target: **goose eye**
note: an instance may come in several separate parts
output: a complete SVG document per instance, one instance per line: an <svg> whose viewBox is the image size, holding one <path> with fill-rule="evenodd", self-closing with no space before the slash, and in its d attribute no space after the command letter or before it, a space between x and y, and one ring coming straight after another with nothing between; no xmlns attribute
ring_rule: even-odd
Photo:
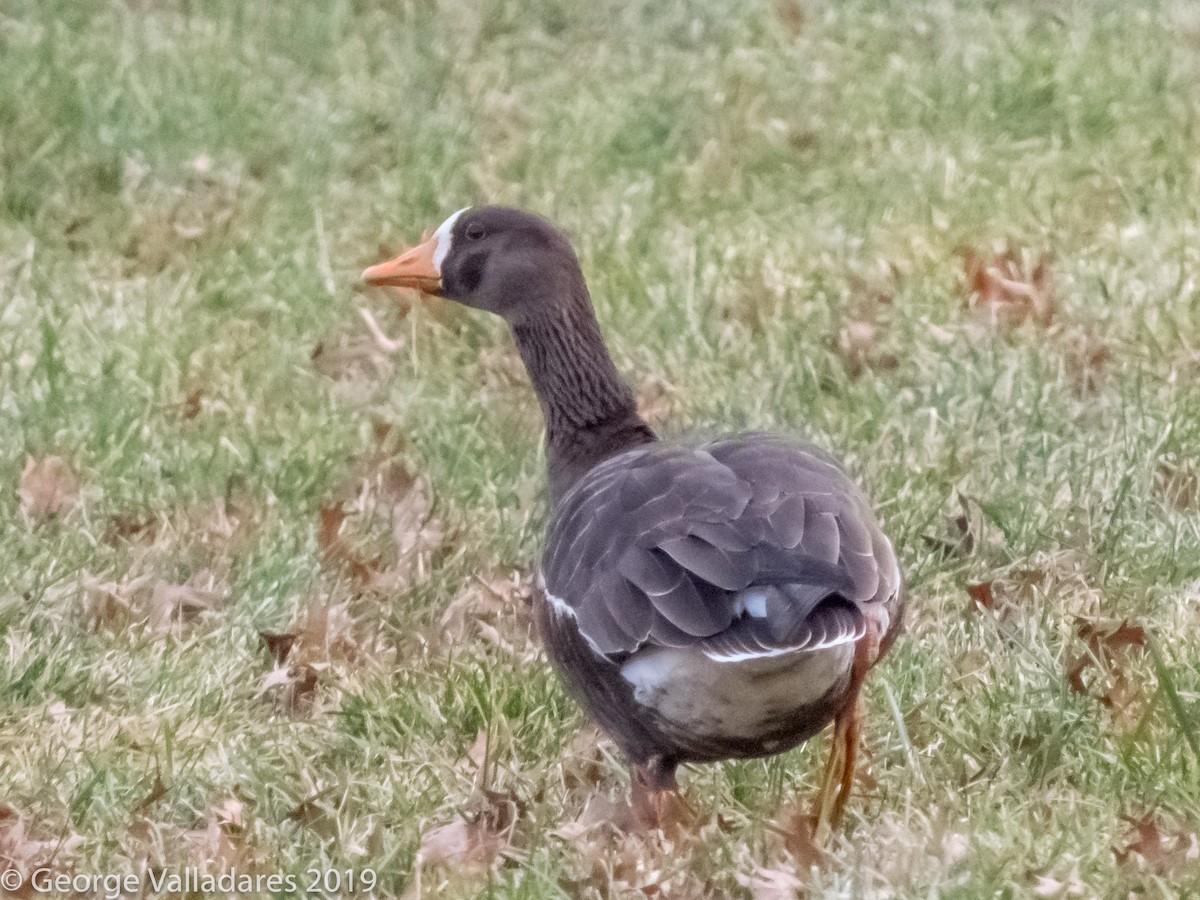
<svg viewBox="0 0 1200 900"><path fill-rule="evenodd" d="M465 230L465 236L470 240L477 240L483 237L485 232L482 226L477 223L468 223Z"/></svg>

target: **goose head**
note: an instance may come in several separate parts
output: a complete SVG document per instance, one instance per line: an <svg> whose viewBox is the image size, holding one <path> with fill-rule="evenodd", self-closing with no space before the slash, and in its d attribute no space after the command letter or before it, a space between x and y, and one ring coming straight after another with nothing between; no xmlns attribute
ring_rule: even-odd
<svg viewBox="0 0 1200 900"><path fill-rule="evenodd" d="M369 284L411 288L499 315L515 324L579 296L583 283L578 261L567 239L545 219L523 211L497 206L468 207L452 214L424 241L391 260L367 268L361 277Z"/></svg>

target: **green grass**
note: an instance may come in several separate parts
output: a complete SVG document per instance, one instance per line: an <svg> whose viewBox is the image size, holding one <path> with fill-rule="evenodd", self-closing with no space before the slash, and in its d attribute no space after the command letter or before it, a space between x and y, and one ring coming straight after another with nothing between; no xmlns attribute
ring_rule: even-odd
<svg viewBox="0 0 1200 900"><path fill-rule="evenodd" d="M562 755L584 723L557 679L500 612L498 645L478 622L444 630L443 611L473 583L530 570L543 517L538 414L500 323L462 314L408 314L355 284L359 270L468 202L516 203L551 217L573 236L618 364L645 392L658 385L674 432L767 426L806 434L841 453L870 489L902 556L912 598L909 630L868 685L870 776L811 891L820 896L1022 896L1051 878L1090 896L1200 891L1196 865L1163 872L1117 860L1132 818L1153 812L1165 829L1195 832L1200 780L1200 510L1161 489L1164 462L1195 476L1200 449L1200 18L1189 2L775 2L352 0L305 3L10 1L0 13L0 472L0 795L41 839L81 836L55 864L67 872L125 872L193 861L185 834L205 827L212 807L236 796L245 813L218 830L243 867L298 874L313 865L377 870L386 893L409 891L421 835L482 803L482 787L517 799L510 855L486 877L422 872L424 892L502 897L621 896L664 870L675 896L744 896L754 867L789 865L771 824L781 806L816 789L824 741L772 760L690 769L683 778L693 805L721 819L678 848L639 838L577 844L556 834L592 796L625 789L611 747L587 779ZM375 448L378 423L392 426L384 446L421 477L447 539L403 588L364 592L321 551L317 513ZM1049 255L1058 308L1055 326L992 334L965 307L960 248L1002 243ZM348 604L347 646L329 647L312 701L293 711L259 689L271 666L255 632L289 630L311 603ZM1151 648L1124 658L1130 713L1067 688L1078 614L1142 624ZM27 522L15 492L27 455L66 457L83 479L79 504L60 521ZM163 636L145 625L148 585L208 578L221 605ZM845 321L875 314L879 353L898 361L854 376L836 346ZM967 497L975 549L947 557L930 542L960 510ZM374 357L355 306L366 306L404 347ZM348 525L364 548L389 552L388 523L364 514ZM1006 612L975 612L964 587L989 580L1012 605ZM130 614L95 617L97 582L117 582ZM485 773L465 758L481 729L491 744ZM1108 348L1099 365L1081 374L1077 343Z"/></svg>

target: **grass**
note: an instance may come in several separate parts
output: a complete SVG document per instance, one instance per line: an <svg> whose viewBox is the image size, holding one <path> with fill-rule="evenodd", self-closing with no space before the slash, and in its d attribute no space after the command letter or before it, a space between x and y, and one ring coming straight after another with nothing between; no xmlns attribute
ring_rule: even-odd
<svg viewBox="0 0 1200 900"><path fill-rule="evenodd" d="M609 749L583 776L572 744L583 720L543 660L514 630L514 613L471 600L471 585L531 569L542 519L540 421L501 324L447 310L410 312L355 284L360 269L468 202L509 202L547 214L573 235L617 361L676 432L749 426L799 431L840 452L869 487L902 556L912 598L909 630L868 686L870 767L844 834L806 888L818 896L1126 895L1200 891L1195 865L1119 858L1133 818L1152 815L1166 833L1194 833L1200 782L1200 516L1192 488L1200 455L1200 165L1200 18L1185 0L1086 2L601 3L326 0L310 3L11 1L0 16L0 484L0 792L9 842L17 816L65 872L126 872L216 857L262 872L374 868L384 894L410 893L421 835L499 796L516 812L507 857L488 873L422 871L427 896L619 896L662 878L668 896L748 896L756 870L794 871L771 824L782 804L816 788L823 741L776 759L689 770L684 779L693 804L721 818L688 844L664 850L649 840L561 837L592 795L620 795L624 773ZM386 517L354 515L346 527L361 551L392 553L390 590L367 589L332 558L319 512L383 453L418 474L446 537L414 555L392 549ZM960 249L1004 243L1049 257L1057 309L1054 326L989 331L965 305ZM1070 690L1065 671L1081 650L1076 616L1133 621L1150 647L1116 654L1083 694ZM49 522L21 515L16 490L27 457L63 456L82 480L77 504ZM316 689L262 690L272 665L256 634L305 624ZM214 609L164 631L147 626L155 586L187 584ZM847 321L873 319L866 369L856 375L838 341ZM974 547L949 553L938 542L963 497ZM367 340L356 306L368 308L403 347L386 355ZM316 638L305 612L316 605L345 616ZM1004 603L976 611L965 590L989 582ZM490 748L482 769L467 756L482 731ZM463 622L442 626L444 610L462 597Z"/></svg>

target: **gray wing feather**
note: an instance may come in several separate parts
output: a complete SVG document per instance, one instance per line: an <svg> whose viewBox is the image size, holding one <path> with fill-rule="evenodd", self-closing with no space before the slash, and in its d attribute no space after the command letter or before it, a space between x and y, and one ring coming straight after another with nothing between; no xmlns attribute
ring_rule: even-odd
<svg viewBox="0 0 1200 900"><path fill-rule="evenodd" d="M647 646L698 646L714 658L734 659L796 651L854 639L864 628L863 604L887 601L899 589L899 575L891 549L861 492L828 455L811 446L768 435L751 434L690 448L653 443L619 455L594 468L566 495L553 516L542 561L546 590L571 609L578 629L598 652L615 657Z"/></svg>

